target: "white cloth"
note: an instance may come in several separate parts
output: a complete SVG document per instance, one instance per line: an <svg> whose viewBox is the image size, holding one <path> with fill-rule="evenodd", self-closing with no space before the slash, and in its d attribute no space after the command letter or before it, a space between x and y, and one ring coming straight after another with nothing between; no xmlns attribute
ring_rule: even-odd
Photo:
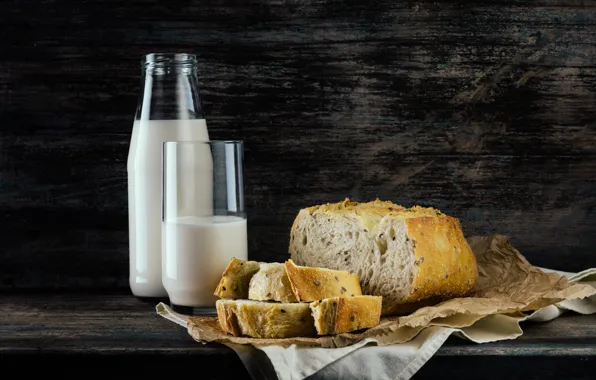
<svg viewBox="0 0 596 380"><path fill-rule="evenodd" d="M429 360L452 334L477 343L483 343L500 340L514 339L523 333L519 322L528 321L542 322L555 319L568 310L582 314L596 314L596 296L590 298L563 302L543 308L526 317L512 317L504 315L491 315L477 321L471 326L463 328L452 328L436 326L423 329L419 334L406 343L384 346L378 346L372 338L344 348L316 348L291 346L286 348L277 346L268 346L256 348L252 346L229 344L243 362L253 379L276 380L301 380L309 377L309 380L337 378L345 379L408 380ZM596 267L576 274L542 269L545 271L556 272L567 277L571 283L582 282L596 287ZM175 313L166 305L162 303L157 306L157 314L186 328L186 317Z"/></svg>

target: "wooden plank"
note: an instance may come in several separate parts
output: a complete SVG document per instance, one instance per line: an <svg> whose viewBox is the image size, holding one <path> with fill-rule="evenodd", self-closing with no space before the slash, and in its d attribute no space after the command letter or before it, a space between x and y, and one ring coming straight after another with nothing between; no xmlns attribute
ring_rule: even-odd
<svg viewBox="0 0 596 380"><path fill-rule="evenodd" d="M256 159L247 162L246 194L251 258L270 261L286 260L289 230L299 208L319 203L340 201L348 196L356 200L389 199L408 206L419 204L436 207L460 219L466 236L499 233L510 237L515 247L535 265L569 271L577 271L596 266L596 258L593 254L596 238L593 232L596 208L596 183L586 179L596 173L596 158L589 156L529 157L479 156L405 156L396 158L392 152L369 150L356 157L349 152L324 146L312 147L315 153L295 153L301 157L295 161L285 156L270 161L256 152L250 155ZM88 179L72 187L73 194L63 195L63 185L48 186L41 190L36 187L14 190L15 198L4 203L3 224L14 230L0 242L3 267L3 288L74 287L92 289L99 287L128 287L128 242L125 193L125 184L116 182L101 189L91 190L100 181ZM316 168L317 157L326 157L328 168ZM94 271L80 270L91 265ZM83 168L75 162L70 166Z"/></svg>
<svg viewBox="0 0 596 380"><path fill-rule="evenodd" d="M204 345L194 341L183 328L156 315L153 305L142 302L129 295L73 294L54 294L21 294L1 295L0 310L0 361L4 370L19 368L22 375L41 365L49 371L69 368L63 375L67 377L82 370L103 374L119 367L120 375L133 370L137 375L146 374L183 374L190 369L201 372L201 378L250 378L234 351L217 344ZM485 368L487 379L517 375L521 371L530 379L548 379L558 374L569 379L588 379L596 365L596 333L594 316L567 315L548 323L523 323L524 334L515 340L482 344L474 344L452 337L413 379L433 379L440 373L451 378L474 379L478 375L473 368ZM348 374L340 378L350 378Z"/></svg>
<svg viewBox="0 0 596 380"><path fill-rule="evenodd" d="M38 367L52 373L60 373L61 379L80 379L81 374L92 373L97 376L106 377L113 377L116 370L118 376L131 376L152 378L159 377L183 377L192 372L202 380L230 380L252 380L236 356L231 355L223 360L216 356L196 355L162 355L68 355L64 356L46 355L0 356L5 361L1 364L5 370L18 373L23 376L35 375ZM493 356L463 357L434 356L412 378L412 380L433 380L447 376L463 380L475 380L479 378L479 371L483 380L501 380L505 378L536 380L592 380L596 364L596 359L589 357L564 356L558 357L497 357ZM362 380L344 371L340 377L328 377L323 379ZM321 377L312 377L313 380Z"/></svg>
<svg viewBox="0 0 596 380"><path fill-rule="evenodd" d="M0 353L21 353L34 352L51 354L108 353L116 354L155 353L180 354L198 353L208 355L230 351L223 346L216 344L203 345L194 341L182 327L157 315L153 304L140 301L132 296L123 294L82 294L55 293L51 294L3 294L0 306ZM549 356L572 355L596 355L596 332L593 328L596 316L568 315L547 323L523 323L524 335L515 340L480 344L475 344L459 339L452 339L437 354L444 356L513 356L544 355Z"/></svg>
<svg viewBox="0 0 596 380"><path fill-rule="evenodd" d="M287 140L312 128L318 132L315 141L344 139L360 144L382 141L403 145L402 153L437 153L544 154L595 153L596 129L591 121L594 88L594 9L581 6L561 8L554 2L467 6L462 2L380 2L376 8L347 2L345 11L329 12L343 7L319 0L288 8L285 4L261 2L262 6L242 7L224 3L213 6L192 5L173 10L172 17L152 26L162 33L148 32L134 24L136 7L115 5L104 29L92 24L90 14L105 11L105 4L91 1L74 10L74 29L64 29L60 6L49 9L37 7L5 9L5 14L17 13L6 21L14 28L12 54L6 57L2 86L12 106L7 108L5 131L16 130L16 137L26 135L42 141L54 140L65 126L77 132L72 142L75 146L91 137L110 139L119 147L113 154L125 156L138 89L139 59L148 46L173 45L172 49L188 49L188 42L197 50L205 98L216 136L239 136L250 141L250 134L262 132ZM231 22L234 16L248 18L265 17L272 25ZM26 16L39 22L40 29L21 30ZM150 23L162 14L154 11L138 22ZM106 28L111 32L98 43ZM52 77L51 88L44 82ZM64 110L56 118L56 109Z"/></svg>
<svg viewBox="0 0 596 380"><path fill-rule="evenodd" d="M411 380L434 379L441 378L448 373L451 379L474 379L499 380L505 378L531 380L560 379L589 380L593 378L593 374L596 369L596 357L568 357L564 356L556 357L531 356L517 357L504 356L500 357L491 356L487 357L480 356L476 357L449 357L435 356L414 375Z"/></svg>

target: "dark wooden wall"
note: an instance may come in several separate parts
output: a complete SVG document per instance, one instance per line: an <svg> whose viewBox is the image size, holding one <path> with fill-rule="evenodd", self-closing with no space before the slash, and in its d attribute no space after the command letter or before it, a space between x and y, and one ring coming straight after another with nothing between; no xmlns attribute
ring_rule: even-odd
<svg viewBox="0 0 596 380"><path fill-rule="evenodd" d="M250 257L263 260L282 260L286 257L289 227L298 209L305 206L344 199L367 200L378 197L408 205L432 205L460 219L466 234L505 233L534 264L573 271L596 266L596 2L547 0L466 2L462 1L324 1L179 1L25 0L0 2L0 290L50 288L128 287L128 253L126 161L139 84L141 55L150 52L189 52L198 54L202 91L212 138L242 138L246 145L246 198L249 216Z"/></svg>

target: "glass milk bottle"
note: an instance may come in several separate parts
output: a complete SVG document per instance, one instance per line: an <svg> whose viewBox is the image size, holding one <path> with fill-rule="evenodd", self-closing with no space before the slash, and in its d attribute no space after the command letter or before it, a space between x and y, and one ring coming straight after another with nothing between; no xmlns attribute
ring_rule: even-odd
<svg viewBox="0 0 596 380"><path fill-rule="evenodd" d="M164 141L208 141L209 137L200 97L195 54L147 54L142 61L141 89L130 144L127 167L128 173L129 251L129 282L132 293L139 298L166 298L167 294L162 282L161 250L162 246L161 220L162 194L162 146ZM206 188L211 189L211 183L205 183Z"/></svg>

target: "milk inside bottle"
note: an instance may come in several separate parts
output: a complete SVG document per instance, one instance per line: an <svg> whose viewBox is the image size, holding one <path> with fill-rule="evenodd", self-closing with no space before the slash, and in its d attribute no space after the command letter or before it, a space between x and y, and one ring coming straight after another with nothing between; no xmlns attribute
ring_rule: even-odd
<svg viewBox="0 0 596 380"><path fill-rule="evenodd" d="M162 265L161 261L162 239L161 223L162 203L162 146L164 141L209 141L207 125L203 115L198 83L195 56L190 54L149 54L143 58L142 71L141 90L131 137L127 166L128 178L129 252L129 281L131 290L134 295L141 298L166 298L168 295L162 283ZM205 201L211 203L211 178L206 176L201 184L205 190Z"/></svg>

